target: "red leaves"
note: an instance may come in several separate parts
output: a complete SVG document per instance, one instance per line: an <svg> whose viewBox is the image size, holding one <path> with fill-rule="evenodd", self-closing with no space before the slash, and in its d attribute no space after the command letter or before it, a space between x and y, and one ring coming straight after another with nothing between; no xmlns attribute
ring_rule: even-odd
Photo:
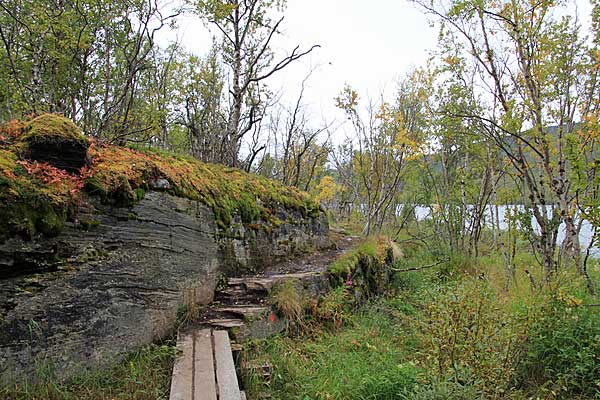
<svg viewBox="0 0 600 400"><path fill-rule="evenodd" d="M0 126L0 141L5 141L9 138L12 139L16 139L22 134L25 123L21 121L15 120L11 120L6 123Z"/></svg>
<svg viewBox="0 0 600 400"><path fill-rule="evenodd" d="M83 187L83 182L85 178L91 175L91 173L87 167L83 167L79 176L70 174L47 163L23 161L16 162L21 165L26 170L29 175L47 185L55 187L59 193L65 194L73 198L77 197Z"/></svg>

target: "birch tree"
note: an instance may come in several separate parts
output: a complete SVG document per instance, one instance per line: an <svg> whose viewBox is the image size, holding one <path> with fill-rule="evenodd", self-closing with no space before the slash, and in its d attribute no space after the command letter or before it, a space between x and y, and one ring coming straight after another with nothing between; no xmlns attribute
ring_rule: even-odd
<svg viewBox="0 0 600 400"><path fill-rule="evenodd" d="M274 37L280 33L284 17L275 15L283 10L286 2L279 0L209 0L195 3L200 16L206 20L223 35L223 60L229 71L228 82L227 123L224 131L220 138L221 163L235 167L239 162L238 157L242 140L263 118L265 107L265 82L272 76L320 46L315 45L305 50L296 45L286 56L279 57L271 50Z"/></svg>
<svg viewBox="0 0 600 400"><path fill-rule="evenodd" d="M484 94L487 100L485 113L473 113L468 110L456 112L455 116L479 122L481 127L479 133L491 139L507 158L515 170L538 228L532 230L531 240L545 272L545 281L550 282L563 260L570 260L580 273L584 273L580 257L581 250L575 213L577 209L577 193L572 180L573 165L568 155L569 141L575 141L582 149L592 145L580 140L581 118L589 113L588 106L599 93L592 83L598 70L590 74L595 63L579 33L579 24L575 16L568 15L560 3L552 1L468 1L416 1L428 12L442 21L442 38L451 37L462 44L463 50L459 55L469 61L479 78L473 90L477 93ZM563 252L568 258L558 258L557 235L561 221L566 225L566 236Z"/></svg>

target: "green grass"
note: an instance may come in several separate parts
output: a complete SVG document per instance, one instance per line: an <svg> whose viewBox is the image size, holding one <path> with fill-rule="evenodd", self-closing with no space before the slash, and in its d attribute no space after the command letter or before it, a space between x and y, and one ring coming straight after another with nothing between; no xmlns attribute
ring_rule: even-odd
<svg viewBox="0 0 600 400"><path fill-rule="evenodd" d="M600 308L584 306L599 303L598 298L587 294L584 280L572 271L561 272L554 284L541 290L530 285L525 269L534 270L535 258L523 248L516 256L517 270L516 281L506 286L503 256L490 250L478 260L452 255L448 261L436 267L418 271L395 273L387 294L373 299L353 314L350 307L343 311L343 324L326 324L316 318L298 335L253 342L245 357L250 365L269 363L273 366L271 382L265 382L250 372L246 378L251 400L261 398L259 393L266 393L274 399L441 399L600 399ZM440 258L423 248L410 250L409 257L397 261L395 267L401 270L420 265L427 265ZM598 263L593 261L589 268L595 283L600 282ZM356 251L343 258L344 263L353 259ZM321 300L318 307L323 308L326 302Z"/></svg>
<svg viewBox="0 0 600 400"><path fill-rule="evenodd" d="M366 308L354 316L348 325L337 331L319 331L310 337L305 337L294 339L279 337L263 342L256 342L248 357L252 359L252 365L268 361L275 367L270 383L266 384L257 377L251 374L247 376L250 398L257 398L258 393L266 391L276 399L410 399L407 395L418 380L419 369L407 361L407 343L411 341L410 326L402 312L381 302ZM399 329L404 324L406 329Z"/></svg>
<svg viewBox="0 0 600 400"><path fill-rule="evenodd" d="M77 376L64 381L55 378L52 368L45 366L39 366L35 379L30 382L23 382L0 389L0 397L4 400L114 400L118 399L129 400L155 400L168 399L171 375L176 350L173 341L167 341L161 344L154 344L146 346L131 355L123 362L105 370L86 371Z"/></svg>

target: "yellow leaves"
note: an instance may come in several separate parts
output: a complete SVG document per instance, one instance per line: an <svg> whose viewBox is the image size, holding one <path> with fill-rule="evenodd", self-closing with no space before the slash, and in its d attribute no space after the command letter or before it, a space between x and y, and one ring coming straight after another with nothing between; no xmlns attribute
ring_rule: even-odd
<svg viewBox="0 0 600 400"><path fill-rule="evenodd" d="M559 290L557 296L557 300L562 303L570 307L578 307L582 305L583 304L583 300L576 297L570 294L565 293L563 290Z"/></svg>
<svg viewBox="0 0 600 400"><path fill-rule="evenodd" d="M334 199L336 194L340 188L335 181L332 176L326 175L328 176L323 177L320 182L316 188L318 193L315 199L317 202L330 201Z"/></svg>
<svg viewBox="0 0 600 400"><path fill-rule="evenodd" d="M422 154L423 150L423 144L412 138L408 134L405 129L401 129L397 132L394 143L394 148L405 152L406 158L407 160L411 160L416 158Z"/></svg>
<svg viewBox="0 0 600 400"><path fill-rule="evenodd" d="M357 107L358 103L358 93L354 90L348 85L346 85L340 94L340 95L334 98L336 106L337 107L348 112L353 110Z"/></svg>
<svg viewBox="0 0 600 400"><path fill-rule="evenodd" d="M388 103L384 102L379 106L379 112L375 115L375 119L379 120L384 123L393 121L397 122L401 121L402 117L398 113L394 113L391 109Z"/></svg>
<svg viewBox="0 0 600 400"><path fill-rule="evenodd" d="M452 67L453 66L457 65L460 63L460 59L458 57L454 56L448 56L443 59L443 62Z"/></svg>

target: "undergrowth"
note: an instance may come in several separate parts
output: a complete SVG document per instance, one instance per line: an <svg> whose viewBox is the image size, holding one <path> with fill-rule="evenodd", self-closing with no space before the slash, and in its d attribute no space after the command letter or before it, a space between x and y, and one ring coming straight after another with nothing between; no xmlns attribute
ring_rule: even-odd
<svg viewBox="0 0 600 400"><path fill-rule="evenodd" d="M169 398L170 381L176 350L174 341L167 341L160 344L149 345L132 354L119 364L105 370L85 371L76 376L65 381L56 378L54 369L40 364L34 381L24 382L6 387L0 387L0 398L7 400L114 400L118 399L129 400L165 400Z"/></svg>
<svg viewBox="0 0 600 400"><path fill-rule="evenodd" d="M502 257L491 252L477 260L450 254L448 261L434 267L413 271L408 270L420 265L429 265L441 257L416 248L405 252L408 256L397 261L394 266L399 271L393 275L387 291L356 310L350 287L341 286L329 295L337 311L327 314L327 301L321 298L314 307L329 318L310 318L304 329L294 335L253 342L246 356L249 363L269 363L273 366L271 380L267 382L249 371L245 380L252 400L267 395L274 399L546 399L600 399L600 309L593 305L599 302L586 292L584 280L571 271L561 273L555 284L544 289L532 287L524 271L535 260L525 251L517 255L518 273L507 284ZM342 259L338 266L357 259L355 250ZM596 283L599 273L597 266L591 269ZM368 244L362 251L373 254Z"/></svg>
<svg viewBox="0 0 600 400"><path fill-rule="evenodd" d="M257 363L267 362L275 366L269 383L262 382L257 376L246 376L249 387L249 398L258 398L259 393L266 391L275 399L410 399L408 395L418 379L419 369L410 363L403 363L406 338L402 331L394 329L394 323L391 317L383 318L378 311L365 309L347 321L344 327L335 331L325 330L309 338L295 339L276 337L266 342L256 344L247 356Z"/></svg>

